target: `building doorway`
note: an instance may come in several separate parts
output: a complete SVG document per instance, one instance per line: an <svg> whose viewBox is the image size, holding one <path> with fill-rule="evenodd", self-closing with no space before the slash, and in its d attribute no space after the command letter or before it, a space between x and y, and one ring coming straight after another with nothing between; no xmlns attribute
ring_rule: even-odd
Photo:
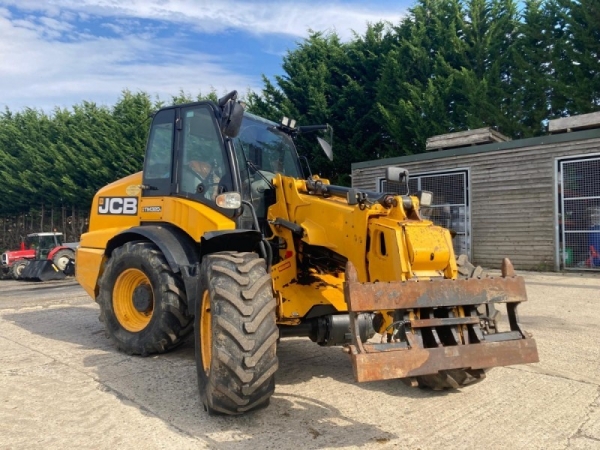
<svg viewBox="0 0 600 450"><path fill-rule="evenodd" d="M591 270L600 271L600 155L582 157L558 160L559 179L558 200L558 215L557 219L559 232L559 256L561 268L565 270Z"/></svg>

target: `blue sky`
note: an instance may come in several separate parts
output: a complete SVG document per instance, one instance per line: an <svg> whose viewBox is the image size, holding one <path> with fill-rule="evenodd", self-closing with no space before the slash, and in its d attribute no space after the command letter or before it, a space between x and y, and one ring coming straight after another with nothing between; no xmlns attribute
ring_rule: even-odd
<svg viewBox="0 0 600 450"><path fill-rule="evenodd" d="M353 30L362 35L368 22L383 20L398 23L414 0L338 1L299 0L294 1L176 0L0 0L0 109L7 107L14 111L29 107L50 112L55 106L68 107L86 100L105 105L113 105L123 89L146 92L165 100L182 90L194 96L215 89L219 95L235 88L241 93L262 88L261 74L271 78L282 73L281 64L283 56L307 35L309 29L317 31L335 31L344 41L351 38Z"/></svg>

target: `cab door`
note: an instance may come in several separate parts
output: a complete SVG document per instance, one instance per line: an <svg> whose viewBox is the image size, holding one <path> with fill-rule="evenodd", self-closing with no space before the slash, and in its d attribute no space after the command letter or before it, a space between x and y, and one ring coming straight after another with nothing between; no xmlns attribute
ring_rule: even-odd
<svg viewBox="0 0 600 450"><path fill-rule="evenodd" d="M149 197L166 196L170 195L174 175L173 170L174 166L173 162L176 110L174 109L160 110L154 117L151 128L144 162L143 183L145 187L142 192L142 197Z"/></svg>
<svg viewBox="0 0 600 450"><path fill-rule="evenodd" d="M197 104L181 108L181 125L179 129L176 187L176 194L208 205L212 208L216 207L214 201L217 195L223 192L232 190L231 164L225 148L222 136L217 123L213 109L207 104Z"/></svg>

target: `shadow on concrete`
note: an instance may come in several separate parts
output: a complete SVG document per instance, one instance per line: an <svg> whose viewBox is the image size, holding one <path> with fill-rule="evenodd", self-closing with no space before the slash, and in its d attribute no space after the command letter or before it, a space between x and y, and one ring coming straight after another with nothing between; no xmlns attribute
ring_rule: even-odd
<svg viewBox="0 0 600 450"><path fill-rule="evenodd" d="M3 315L3 319L36 336L28 345L59 361L87 374L98 382L101 390L110 393L129 405L137 407L142 413L159 418L183 435L207 441L214 447L229 449L265 448L309 448L363 446L384 443L399 437L378 428L376 418L370 423L358 421L327 402L329 395L315 379L326 379L354 385L352 389L382 391L403 397L419 397L428 394L404 386L399 380L360 384L354 383L350 362L339 348L322 348L305 339L285 339L279 346L280 367L276 377L277 387L269 407L238 417L209 417L200 404L196 376L193 343L190 338L177 349L165 355L145 357L133 357L120 353L105 336L103 325L98 320L97 307L69 306L39 310L24 310ZM345 390L344 384L339 383L339 389ZM297 390L301 384L301 395Z"/></svg>

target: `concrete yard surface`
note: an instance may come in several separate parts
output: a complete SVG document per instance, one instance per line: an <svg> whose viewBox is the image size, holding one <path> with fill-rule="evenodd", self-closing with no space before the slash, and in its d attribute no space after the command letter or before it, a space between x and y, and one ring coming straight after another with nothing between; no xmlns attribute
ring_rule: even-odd
<svg viewBox="0 0 600 450"><path fill-rule="evenodd" d="M436 392L411 388L396 380L356 384L348 357L339 347L322 348L307 339L283 339L278 348L280 367L276 377L277 387L269 407L240 417L208 417L199 401L192 340L165 356L133 357L117 352L98 320L98 307L73 279L43 283L34 283L0 280L0 448L5 449L193 449L304 449L308 448L447 449L600 449L600 276L596 274L568 274L524 273L530 300L519 307L521 323L536 339L540 356L540 363L492 369L485 380L457 391Z"/></svg>

